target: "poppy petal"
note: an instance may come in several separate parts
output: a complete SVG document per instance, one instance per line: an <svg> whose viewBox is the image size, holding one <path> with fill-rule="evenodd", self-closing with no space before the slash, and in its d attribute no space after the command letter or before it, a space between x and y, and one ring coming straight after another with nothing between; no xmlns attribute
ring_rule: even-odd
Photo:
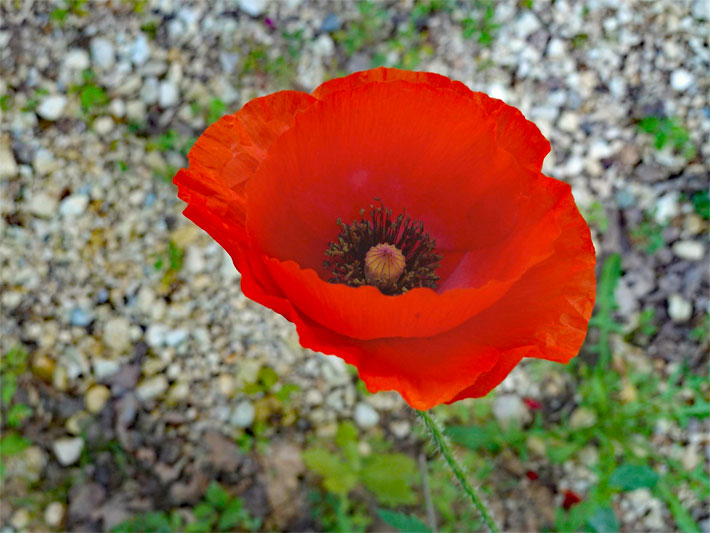
<svg viewBox="0 0 710 533"><path fill-rule="evenodd" d="M550 151L549 141L543 136L535 124L527 120L519 110L506 104L500 100L492 98L483 93L472 91L462 83L432 72L416 72L383 67L355 73L348 76L327 81L317 88L312 95L321 100L335 91L348 90L369 83L381 83L402 80L437 88L445 88L455 91L463 96L479 101L497 121L497 141L505 149L515 156L520 163L536 172L541 170L544 158Z"/></svg>
<svg viewBox="0 0 710 533"><path fill-rule="evenodd" d="M200 217L199 212L208 212L225 221L231 220L235 223L243 224L245 216L244 209L244 188L267 153L268 149L277 137L292 125L297 112L310 106L315 100L310 94L294 91L281 91L249 102L237 112L223 117L208 128L195 143L188 155L189 169L181 169L173 180L178 189L178 196L192 206L185 214L196 223L192 216Z"/></svg>

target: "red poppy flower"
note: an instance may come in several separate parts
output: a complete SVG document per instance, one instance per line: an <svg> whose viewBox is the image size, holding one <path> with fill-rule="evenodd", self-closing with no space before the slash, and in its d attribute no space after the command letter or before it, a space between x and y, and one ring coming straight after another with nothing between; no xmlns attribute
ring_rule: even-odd
<svg viewBox="0 0 710 533"><path fill-rule="evenodd" d="M396 389L413 408L424 409L465 398L484 396L526 356L567 363L576 354L585 336L595 294L594 255L589 230L576 208L568 185L543 175L540 168L550 146L539 130L516 109L440 75L380 68L325 82L311 94L287 90L256 99L208 128L189 153L189 166L175 175L179 197L188 203L184 214L222 244L241 273L243 294L294 321L303 347L338 356L357 367L370 392Z"/></svg>

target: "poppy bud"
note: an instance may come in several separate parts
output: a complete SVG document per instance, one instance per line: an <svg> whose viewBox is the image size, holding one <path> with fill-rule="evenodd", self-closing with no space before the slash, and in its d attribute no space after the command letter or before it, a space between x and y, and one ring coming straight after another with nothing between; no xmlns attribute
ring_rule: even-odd
<svg viewBox="0 0 710 533"><path fill-rule="evenodd" d="M406 266L406 262L404 257L400 250L391 244L381 243L369 249L365 256L365 275L367 280L372 284L384 289L390 288L394 286L400 278Z"/></svg>

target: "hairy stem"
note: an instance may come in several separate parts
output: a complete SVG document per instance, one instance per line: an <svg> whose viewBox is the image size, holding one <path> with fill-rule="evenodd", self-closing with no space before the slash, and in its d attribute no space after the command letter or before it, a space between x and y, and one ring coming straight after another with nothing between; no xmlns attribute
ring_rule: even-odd
<svg viewBox="0 0 710 533"><path fill-rule="evenodd" d="M444 435L440 424L430 412L417 410L416 412L423 422L431 434L437 446L457 479L474 504L488 528L493 533L499 533L499 529L490 514L486 506L466 477L463 466L458 461L455 457L449 441Z"/></svg>

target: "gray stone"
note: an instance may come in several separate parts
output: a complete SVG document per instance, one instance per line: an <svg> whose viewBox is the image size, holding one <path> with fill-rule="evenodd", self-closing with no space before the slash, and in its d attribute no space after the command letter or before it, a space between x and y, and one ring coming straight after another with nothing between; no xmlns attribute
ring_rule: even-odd
<svg viewBox="0 0 710 533"><path fill-rule="evenodd" d="M40 218L51 218L57 211L57 199L44 192L40 192L31 196L27 207L29 212L33 215Z"/></svg>
<svg viewBox="0 0 710 533"><path fill-rule="evenodd" d="M116 58L114 45L106 39L101 37L96 37L91 40L90 45L91 56L93 61L96 66L102 69L107 70L111 69L114 66Z"/></svg>
<svg viewBox="0 0 710 533"><path fill-rule="evenodd" d="M131 60L135 65L140 66L147 62L150 56L150 49L147 38L142 32L133 42L131 46Z"/></svg>
<svg viewBox="0 0 710 533"><path fill-rule="evenodd" d="M45 120L54 121L61 117L68 101L65 95L49 95L43 99L37 108L38 115Z"/></svg>
<svg viewBox="0 0 710 533"><path fill-rule="evenodd" d="M0 179L4 179L14 177L18 171L18 166L16 162L12 151L9 146L0 144Z"/></svg>
<svg viewBox="0 0 710 533"><path fill-rule="evenodd" d="M380 417L378 412L370 405L364 402L360 402L355 406L354 413L354 420L359 427L366 429L376 426L378 424Z"/></svg>
<svg viewBox="0 0 710 533"><path fill-rule="evenodd" d="M164 108L176 106L179 102L179 90L175 84L167 80L161 82L159 88L159 105Z"/></svg>
<svg viewBox="0 0 710 533"><path fill-rule="evenodd" d="M115 317L106 322L103 332L104 343L114 352L118 354L123 353L128 351L131 345L130 332L130 323L125 317Z"/></svg>
<svg viewBox="0 0 710 533"><path fill-rule="evenodd" d="M267 0L238 0L238 4L240 9L249 15L253 17L257 17L262 15L266 10L267 4Z"/></svg>
<svg viewBox="0 0 710 533"><path fill-rule="evenodd" d="M522 399L517 394L503 394L495 398L492 409L494 416L502 426L508 426L512 424L521 426L529 419L530 413Z"/></svg>
<svg viewBox="0 0 710 533"><path fill-rule="evenodd" d="M185 342L188 338L189 334L187 330L180 329L176 329L168 332L165 336L165 342L167 346L175 347Z"/></svg>
<svg viewBox="0 0 710 533"><path fill-rule="evenodd" d="M86 327L91 323L93 319L93 315L89 312L75 306L70 315L70 324L73 326L82 327Z"/></svg>
<svg viewBox="0 0 710 533"><path fill-rule="evenodd" d="M85 443L81 437L64 437L54 441L52 445L52 449L59 462L63 466L68 466L75 463L80 457Z"/></svg>
<svg viewBox="0 0 710 533"><path fill-rule="evenodd" d="M232 413L230 419L231 424L239 428L245 428L252 425L255 415L255 410L251 402L244 400L237 404Z"/></svg>
<svg viewBox="0 0 710 533"><path fill-rule="evenodd" d="M145 379L136 386L135 393L139 399L145 402L151 401L165 393L168 388L168 381L166 375L160 374L155 376Z"/></svg>

